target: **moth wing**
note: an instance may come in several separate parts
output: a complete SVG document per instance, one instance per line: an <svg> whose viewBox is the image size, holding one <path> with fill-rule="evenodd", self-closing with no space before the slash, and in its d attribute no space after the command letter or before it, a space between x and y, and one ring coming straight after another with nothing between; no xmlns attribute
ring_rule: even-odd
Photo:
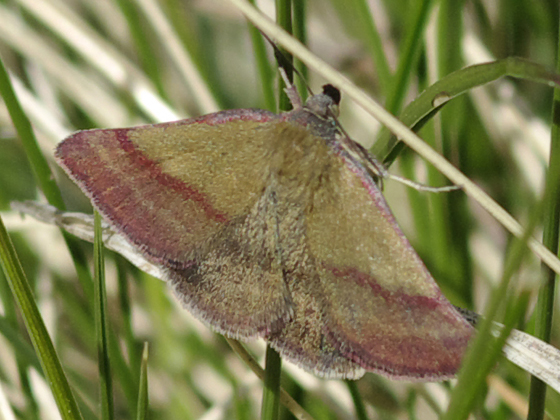
<svg viewBox="0 0 560 420"><path fill-rule="evenodd" d="M268 335L267 339L283 356L304 368L324 377L358 378L366 369L396 378L425 380L450 378L455 374L473 329L443 296L433 279L398 227L380 191L359 161L352 158L335 142L316 137L303 126L289 124L278 139L284 143L276 147L284 155L276 154L276 177L274 181L278 204L280 243L284 273L294 304L294 317L282 330Z"/></svg>
<svg viewBox="0 0 560 420"><path fill-rule="evenodd" d="M266 189L267 175L266 142L273 133L275 115L264 111L238 109L235 113L226 111L194 119L126 129L92 130L75 133L59 144L55 154L58 162L89 197L95 206L114 228L153 262L167 269L169 280L185 305L196 315L222 333L237 337L259 336L279 328L290 318L292 312L290 296L284 281L277 254L274 213L268 202L270 194ZM261 232L251 236L243 233Z"/></svg>
<svg viewBox="0 0 560 420"><path fill-rule="evenodd" d="M314 261L324 298L324 334L336 343L335 347L341 354L365 369L401 379L432 380L450 378L457 372L465 349L473 329L444 297L426 268L401 231L380 191L360 163L339 154L333 154L333 167L330 186L317 190L306 218L307 246Z"/></svg>
<svg viewBox="0 0 560 420"><path fill-rule="evenodd" d="M301 273L288 273L287 279L293 299L294 315L288 324L280 331L271 334L266 337L270 345L275 349L286 359L306 370L312 372L320 377L336 379L340 378L349 379L359 379L366 372L363 367L349 358L341 351L339 342L329 335L326 326L327 319L324 312L326 302L325 297L321 292L318 277L313 269L308 275Z"/></svg>

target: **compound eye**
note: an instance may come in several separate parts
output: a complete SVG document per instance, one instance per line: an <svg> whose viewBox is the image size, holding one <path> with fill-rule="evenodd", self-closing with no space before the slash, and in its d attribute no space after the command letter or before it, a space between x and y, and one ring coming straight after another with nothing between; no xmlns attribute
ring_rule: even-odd
<svg viewBox="0 0 560 420"><path fill-rule="evenodd" d="M341 94L339 89L330 84L325 84L327 85L323 85L323 94L330 97L335 105L339 105L341 98Z"/></svg>

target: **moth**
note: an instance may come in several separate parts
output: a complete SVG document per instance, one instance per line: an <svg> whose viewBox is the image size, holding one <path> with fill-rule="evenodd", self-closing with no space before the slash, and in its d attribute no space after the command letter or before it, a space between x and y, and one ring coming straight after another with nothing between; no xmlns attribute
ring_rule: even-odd
<svg viewBox="0 0 560 420"><path fill-rule="evenodd" d="M85 193L111 226L153 263L162 269L166 280L186 309L219 333L244 341L262 337L286 359L321 377L357 379L369 370L396 379L434 381L454 377L474 329L444 296L396 222L376 182L376 159L344 133L335 117L341 93L328 84L321 93L310 97L304 104L292 95L293 111L278 114L258 109L233 109L181 121L127 128L80 131L63 140L55 151L57 162Z"/></svg>

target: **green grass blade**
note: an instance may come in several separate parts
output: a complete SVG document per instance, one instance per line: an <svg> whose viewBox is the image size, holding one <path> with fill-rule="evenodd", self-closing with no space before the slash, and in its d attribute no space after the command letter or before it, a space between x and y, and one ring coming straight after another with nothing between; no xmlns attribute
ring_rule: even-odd
<svg viewBox="0 0 560 420"><path fill-rule="evenodd" d="M463 66L461 44L464 33L462 29L463 23L463 16L464 0L443 0L439 3L438 18L437 23L438 39L441 41L437 43L438 67L439 77L445 76Z"/></svg>
<svg viewBox="0 0 560 420"><path fill-rule="evenodd" d="M94 260L94 269L95 291L94 296L96 335L99 376L100 380L101 412L101 418L105 420L110 420L114 418L112 377L109 356L107 309L107 304L103 250L101 222L101 217L98 212L95 212L94 221L95 219Z"/></svg>
<svg viewBox="0 0 560 420"><path fill-rule="evenodd" d="M346 0L342 1L333 1L334 5L338 8L339 12L352 16L348 20L354 22L353 30L357 30L357 35L364 44L369 54L373 60L375 71L382 93L384 93L386 88L391 85L392 77L387 58L384 51L382 39L374 22L368 2L364 0L353 0L351 1Z"/></svg>
<svg viewBox="0 0 560 420"><path fill-rule="evenodd" d="M28 339L22 334L22 330L19 326L19 317L17 312L16 305L11 292L10 287L2 270L0 270L0 295L4 316L0 317L0 333L6 340L10 344L16 359L18 378L21 384L22 392L27 401L28 413L31 418L38 418L38 408L35 394L32 392L29 375L31 367L38 372L42 372L41 366L33 348Z"/></svg>
<svg viewBox="0 0 560 420"><path fill-rule="evenodd" d="M275 420L279 418L280 392L281 364L281 359L278 353L269 346L267 346L266 355L265 377L264 381L263 398L261 416L261 420Z"/></svg>
<svg viewBox="0 0 560 420"><path fill-rule="evenodd" d="M266 109L273 111L276 109L274 90L274 75L273 70L268 60L265 41L261 33L254 25L247 23L253 46L254 57L256 61L258 74L260 79L262 92L264 99ZM252 2L254 5L254 0Z"/></svg>
<svg viewBox="0 0 560 420"><path fill-rule="evenodd" d="M64 420L77 420L82 418L72 392L53 345L36 304L33 294L1 218L0 219L0 260L5 274L15 299L21 312L36 353L39 358L44 373L51 388L61 416Z"/></svg>
<svg viewBox="0 0 560 420"><path fill-rule="evenodd" d="M149 347L147 342L145 342L142 355L142 359L140 373L140 378L138 400L138 405L136 419L139 420L146 420L148 417L148 409L149 405L148 392L148 361Z"/></svg>
<svg viewBox="0 0 560 420"><path fill-rule="evenodd" d="M115 0L120 8L125 18L139 58L144 70L152 82L156 87L159 94L162 98L168 99L165 91L159 62L150 43L149 36L153 34L146 30L146 26L140 17L138 8L136 4L127 0Z"/></svg>
<svg viewBox="0 0 560 420"><path fill-rule="evenodd" d="M129 270L129 266L124 258L116 254L117 273L118 287L119 305L121 313L124 332L124 338L126 342L127 354L130 365L130 372L139 372L140 368L141 358L139 348L140 348L139 343L134 334L132 323L132 308L131 297L129 293L129 286L127 276ZM138 378L136 378L135 383L138 383Z"/></svg>
<svg viewBox="0 0 560 420"><path fill-rule="evenodd" d="M356 381L348 380L347 379L346 383L353 401L356 413L356 418L359 420L366 420L368 419L365 406L362 398L359 392Z"/></svg>
<svg viewBox="0 0 560 420"><path fill-rule="evenodd" d="M411 3L410 19L412 23L408 25L404 43L400 51L399 60L396 72L392 80L391 87L386 100L385 106L390 113L397 114L400 110L406 94L410 78L414 73L410 71L415 65L420 54L423 39L422 35L428 22L429 13L433 2L432 0L422 0Z"/></svg>
<svg viewBox="0 0 560 420"><path fill-rule="evenodd" d="M278 353L267 344L265 367L265 375L261 414L261 420L274 420L278 419L280 402L280 387L281 367L282 361ZM292 0L276 0L276 11L277 21L280 26L290 34L292 31ZM283 111L291 109L292 105L284 90L285 86L284 80L280 77L278 89L279 99L278 110ZM293 69L289 66L284 68L286 75L291 82L293 82ZM293 64L293 57L281 48L280 53L284 55L289 62Z"/></svg>
<svg viewBox="0 0 560 420"><path fill-rule="evenodd" d="M307 45L307 0L299 0L292 3L293 14L293 34L302 44ZM303 101L307 100L308 89L307 91L308 75L308 70L304 63L297 59L294 59L294 64L295 68L301 76L296 78L294 82Z"/></svg>
<svg viewBox="0 0 560 420"><path fill-rule="evenodd" d="M292 27L292 0L276 0L276 19L279 26L281 27L287 32L291 34L293 32ZM277 91L278 93L278 102L279 100L278 110L283 111L290 110L292 106L290 101L285 92L286 85L283 78L279 78ZM289 81L293 84L293 56L286 50L282 47L278 46L280 54L288 61L288 65L284 66L284 70Z"/></svg>
<svg viewBox="0 0 560 420"><path fill-rule="evenodd" d="M470 345L464 358L458 377L458 382L453 392L447 411L442 420L458 420L467 419L485 382L485 378L499 357L501 350L514 324L521 319L528 302L528 295L514 303L514 298L506 299L510 285L510 280L523 261L523 256L526 252L526 242L531 236L540 216L540 207L531 212L532 217L521 238L514 240L508 254L500 284L493 292L477 332L475 339ZM492 330L495 328L493 324L502 308L509 309L504 322L505 326L498 338L494 337Z"/></svg>
<svg viewBox="0 0 560 420"><path fill-rule="evenodd" d="M228 344L243 361L253 372L258 378L264 381L266 373L244 347L239 341L225 337ZM299 420L313 420L313 417L300 406L284 389L280 387L280 402Z"/></svg>
<svg viewBox="0 0 560 420"><path fill-rule="evenodd" d="M452 73L442 78L429 87L405 108L399 117L402 122L416 131L431 118L444 105L452 99L474 88L487 84L500 78L508 76L544 84L551 86L560 85L560 76L547 70L542 66L516 57L512 57L492 62L470 66ZM384 161L390 163L396 157L397 153L393 151L398 141L387 131L382 135L371 149L373 154Z"/></svg>
<svg viewBox="0 0 560 420"><path fill-rule="evenodd" d="M23 110L14 92L10 79L3 62L0 56L0 94L8 110L13 123L26 155L30 163L35 179L49 203L58 208L64 210L65 206L59 189L54 180L54 177L46 160L41 152L29 120ZM72 257L79 278L85 291L91 290L92 281L87 268L87 264L85 256L79 247L77 240L70 235L63 232L64 239Z"/></svg>
<svg viewBox="0 0 560 420"><path fill-rule="evenodd" d="M30 122L17 99L2 59L0 57L0 94L5 103L11 118L31 165L35 178L46 197L49 203L60 209L64 209L64 203L59 189L55 182L53 175L45 159L40 150Z"/></svg>
<svg viewBox="0 0 560 420"><path fill-rule="evenodd" d="M560 223L560 169L560 88L556 87L554 91L552 110L552 122L550 152L549 165L546 179L543 230L543 243L553 254L558 254L558 250ZM536 319L534 335L546 342L550 342L552 326L556 283L557 279L557 274L547 266L543 264L542 268L545 282L541 287L536 307ZM545 400L547 388L545 384L533 376L531 383L528 420L539 420L544 417L545 407ZM560 74L560 34L559 32L556 71Z"/></svg>
<svg viewBox="0 0 560 420"><path fill-rule="evenodd" d="M265 363L265 373L261 413L261 420L275 420L279 418L280 392L280 382L282 361L278 353L271 347L267 344ZM286 30L291 33L292 31L292 15L291 0L277 0L276 4L277 22ZM278 84L278 108L280 111L290 109L292 104L284 91L286 85L283 79L279 77ZM293 70L290 65L284 68L289 81L293 83ZM280 47L280 53L293 65L293 57L284 49Z"/></svg>

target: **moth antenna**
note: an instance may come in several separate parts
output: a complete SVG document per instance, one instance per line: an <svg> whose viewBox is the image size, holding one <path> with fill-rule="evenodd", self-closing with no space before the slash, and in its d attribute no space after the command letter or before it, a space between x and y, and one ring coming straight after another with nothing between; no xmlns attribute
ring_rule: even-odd
<svg viewBox="0 0 560 420"><path fill-rule="evenodd" d="M343 134L339 139L339 140L346 148L349 153L359 155L362 161L366 161L368 163L367 168L369 173L370 173L381 190L383 190L383 179L392 179L417 190L422 191L436 193L448 192L458 190L463 187L456 185L437 187L428 186L397 175L391 174L384 165L380 162L358 143L351 139L346 131L339 122L337 116L331 112L331 116L337 125L338 130Z"/></svg>
<svg viewBox="0 0 560 420"><path fill-rule="evenodd" d="M463 188L458 185L454 185L438 187L434 187L419 183L403 177L389 173L385 168L384 170L383 176L392 179L417 190L422 191L436 193L449 192L459 190Z"/></svg>

